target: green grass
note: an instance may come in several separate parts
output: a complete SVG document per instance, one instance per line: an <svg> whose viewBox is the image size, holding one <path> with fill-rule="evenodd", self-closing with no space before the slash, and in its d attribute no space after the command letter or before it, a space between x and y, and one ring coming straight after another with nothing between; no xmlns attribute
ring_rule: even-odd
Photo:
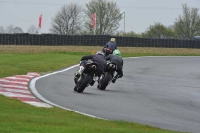
<svg viewBox="0 0 200 133"><path fill-rule="evenodd" d="M69 66L73 64L77 64L79 61L82 55L86 55L88 53L48 53L42 54L38 53L40 54L0 54L0 78L3 77L10 76L18 74L27 74L27 72L47 72L56 70Z"/></svg>
<svg viewBox="0 0 200 133"><path fill-rule="evenodd" d="M95 132L102 133L173 133L173 131L164 130L134 123L125 122L119 121L109 121L96 119L88 117L72 112L60 109L55 107L50 109L42 108L38 108L21 102L17 100L8 98L0 95L0 133L91 133ZM36 53L32 54L18 53L13 54L7 53L0 53L0 77L5 77L14 75L19 74L27 74L27 72L49 72L64 68L79 63L80 58L84 55L91 54L88 52L55 52L51 53ZM136 56L145 56L161 55L163 54L149 53L142 54L140 53L123 53L123 57ZM196 54L176 54L179 55L198 55ZM174 55L172 54L165 54L168 55Z"/></svg>
<svg viewBox="0 0 200 133"><path fill-rule="evenodd" d="M158 128L154 128L149 126L126 122L118 121L109 121L92 118L81 115L74 112L63 110L55 107L53 108L39 108L20 102L17 100L8 98L0 95L0 105L1 109L0 110L0 132L3 133L173 133L173 131L163 130Z"/></svg>
<svg viewBox="0 0 200 133"><path fill-rule="evenodd" d="M40 53L28 54L22 53L8 54L2 53L4 54L0 54L0 78L8 76L16 75L17 74L21 75L22 74L27 74L27 72L37 72L41 73L45 72L49 72L64 68L79 63L80 59L83 55L87 55L92 53L86 52L53 52L51 53ZM195 56L199 54L168 54L148 53L123 53L123 57L143 56L169 56L171 55L176 56L180 55L185 56Z"/></svg>

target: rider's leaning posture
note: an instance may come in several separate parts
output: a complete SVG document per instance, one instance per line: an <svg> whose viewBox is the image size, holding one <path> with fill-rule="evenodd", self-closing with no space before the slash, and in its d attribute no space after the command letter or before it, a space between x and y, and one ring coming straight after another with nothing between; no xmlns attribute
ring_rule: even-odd
<svg viewBox="0 0 200 133"><path fill-rule="evenodd" d="M121 78L123 75L123 69L122 71L123 67L123 59L121 57L121 52L120 51L116 49L116 50L113 51L113 54L108 55L106 58L107 62L108 60L112 63L115 63L117 66L117 68L116 73L117 71L116 77L115 75L112 81L114 84L117 78Z"/></svg>
<svg viewBox="0 0 200 133"><path fill-rule="evenodd" d="M83 56L80 61L80 67L78 71L75 76L75 79L79 78L79 77L82 73L85 67L85 64L86 66L88 60L90 60L97 64L98 68L95 74L95 77L96 75L98 79L97 79L98 81L100 77L104 71L104 70L106 66L106 60L103 52L102 51L98 51L95 55ZM89 84L92 86L93 86L95 82L95 80L92 80L94 81Z"/></svg>

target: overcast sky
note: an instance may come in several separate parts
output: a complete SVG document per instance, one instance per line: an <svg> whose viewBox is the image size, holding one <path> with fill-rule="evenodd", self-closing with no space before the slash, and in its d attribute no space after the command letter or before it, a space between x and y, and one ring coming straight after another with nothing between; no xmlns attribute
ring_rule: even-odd
<svg viewBox="0 0 200 133"><path fill-rule="evenodd" d="M167 26L172 25L177 17L182 14L182 4L189 4L187 6L200 8L200 0L111 0L117 2L121 11L125 12L125 16L126 24L125 22L126 32L133 31L137 33L144 32L148 27L156 22L159 22ZM42 28L42 33L48 33L51 26L51 20L64 4L75 3L85 6L90 0L0 0L0 26L6 27L11 24L22 28L25 33L32 24L38 26L38 19L41 13L43 15ZM119 30L124 30L124 19L120 22L120 26Z"/></svg>

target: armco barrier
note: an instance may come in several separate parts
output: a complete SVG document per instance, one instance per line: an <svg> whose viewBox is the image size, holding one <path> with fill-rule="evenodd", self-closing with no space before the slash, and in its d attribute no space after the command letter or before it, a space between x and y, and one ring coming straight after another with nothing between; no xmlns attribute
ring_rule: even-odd
<svg viewBox="0 0 200 133"><path fill-rule="evenodd" d="M22 34L0 34L0 45L33 45L54 46L65 46L69 45L80 46L103 46L111 39L109 38L115 37L117 40L117 45L121 47L155 47L176 48L200 48L200 40L191 40L171 39L159 39L147 38L127 37L118 36L100 35L67 35L47 34L32 34L24 33Z"/></svg>

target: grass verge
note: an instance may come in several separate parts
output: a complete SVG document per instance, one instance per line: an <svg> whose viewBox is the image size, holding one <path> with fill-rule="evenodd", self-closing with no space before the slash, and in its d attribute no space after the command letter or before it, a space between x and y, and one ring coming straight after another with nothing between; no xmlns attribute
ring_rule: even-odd
<svg viewBox="0 0 200 133"><path fill-rule="evenodd" d="M60 109L55 107L50 109L44 108L39 108L20 102L17 100L8 98L0 95L0 108L1 106L0 113L0 132L5 133L174 133L173 131L163 130L161 129L139 124L119 121L109 121L92 118L88 117L72 112Z"/></svg>

